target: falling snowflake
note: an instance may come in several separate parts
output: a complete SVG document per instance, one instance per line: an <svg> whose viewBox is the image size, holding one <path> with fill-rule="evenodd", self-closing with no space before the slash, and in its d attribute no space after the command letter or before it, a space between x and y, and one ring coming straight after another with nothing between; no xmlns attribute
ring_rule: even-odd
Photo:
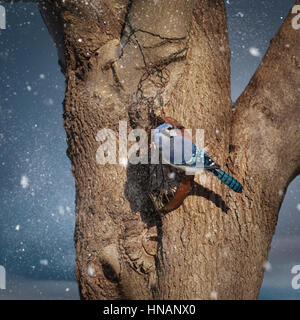
<svg viewBox="0 0 300 320"><path fill-rule="evenodd" d="M20 185L21 183L22 188L26 189L27 188L29 184L29 180L27 176L25 175L24 174L21 178Z"/></svg>
<svg viewBox="0 0 300 320"><path fill-rule="evenodd" d="M65 211L63 206L59 205L61 206L58 206L58 210L59 214L64 215Z"/></svg>
<svg viewBox="0 0 300 320"><path fill-rule="evenodd" d="M95 268L93 266L89 265L88 264L87 270L87 274L91 277L95 277L96 271L95 273Z"/></svg>
<svg viewBox="0 0 300 320"><path fill-rule="evenodd" d="M210 295L211 299L216 300L217 300L217 292L216 291L212 291Z"/></svg>
<svg viewBox="0 0 300 320"><path fill-rule="evenodd" d="M272 267L271 263L269 261L265 261L263 265L264 269L268 272L271 271Z"/></svg>
<svg viewBox="0 0 300 320"><path fill-rule="evenodd" d="M47 106L51 106L55 103L54 102L52 98L48 98L44 100L44 102Z"/></svg>
<svg viewBox="0 0 300 320"><path fill-rule="evenodd" d="M260 57L261 55L260 50L258 48L254 47L250 47L249 51L252 56L256 57Z"/></svg>
<svg viewBox="0 0 300 320"><path fill-rule="evenodd" d="M300 210L300 203L298 203L296 207L299 212Z"/></svg>
<svg viewBox="0 0 300 320"><path fill-rule="evenodd" d="M212 238L211 237L211 233L209 232L207 233L206 233L205 237L208 239Z"/></svg>
<svg viewBox="0 0 300 320"><path fill-rule="evenodd" d="M19 231L20 229L20 225L16 225L15 230Z"/></svg>
<svg viewBox="0 0 300 320"><path fill-rule="evenodd" d="M40 262L40 264L44 266L48 266L48 260L46 259L41 259Z"/></svg>
<svg viewBox="0 0 300 320"><path fill-rule="evenodd" d="M120 161L120 165L126 168L128 163L128 162L127 158L123 157L121 159L120 157L119 163Z"/></svg>
<svg viewBox="0 0 300 320"><path fill-rule="evenodd" d="M175 179L175 173L174 172L170 172L169 174L168 172L168 177L171 179Z"/></svg>

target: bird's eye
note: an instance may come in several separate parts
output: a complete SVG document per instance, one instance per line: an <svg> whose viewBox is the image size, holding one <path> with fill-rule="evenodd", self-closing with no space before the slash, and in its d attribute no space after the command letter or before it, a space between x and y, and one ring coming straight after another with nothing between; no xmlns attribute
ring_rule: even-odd
<svg viewBox="0 0 300 320"><path fill-rule="evenodd" d="M173 129L172 127L168 127L167 130L169 130L169 131Z"/></svg>

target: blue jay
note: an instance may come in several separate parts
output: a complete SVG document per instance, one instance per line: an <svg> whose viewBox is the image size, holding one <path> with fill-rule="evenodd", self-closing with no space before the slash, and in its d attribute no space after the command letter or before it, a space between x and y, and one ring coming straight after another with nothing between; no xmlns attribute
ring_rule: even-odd
<svg viewBox="0 0 300 320"><path fill-rule="evenodd" d="M186 171L187 174L195 174L198 170L203 169L209 172L215 176L234 191L241 194L243 188L241 184L233 177L221 169L219 165L214 162L211 157L207 154L199 147L194 144L190 136L184 133L184 127L180 125L177 121L168 117L164 117L165 122L157 127L154 131L154 145L158 148L161 153L163 163L167 163L180 169Z"/></svg>

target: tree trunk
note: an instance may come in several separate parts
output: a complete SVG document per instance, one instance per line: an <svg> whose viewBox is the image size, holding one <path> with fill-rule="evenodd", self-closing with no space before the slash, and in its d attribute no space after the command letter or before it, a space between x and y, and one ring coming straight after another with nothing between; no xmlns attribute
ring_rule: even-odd
<svg viewBox="0 0 300 320"><path fill-rule="evenodd" d="M110 0L70 1L48 0L40 3L41 12L58 47L61 66L66 78L66 92L64 104L64 124L67 134L68 150L76 185L76 274L82 299L257 299L262 281L264 268L277 220L277 215L288 184L299 173L300 165L300 56L300 33L292 28L293 14L289 15L276 36L255 75L234 108L230 96L230 57L224 1L220 0ZM242 194L234 193L213 176L205 173L196 176L192 191L179 208L166 214L157 214L147 194L149 175L146 165L99 164L96 157L100 142L99 130L106 128L119 133L119 121L124 121L140 128L148 128L151 114L172 116L187 128L204 129L206 150L222 167L233 174L245 186Z"/></svg>

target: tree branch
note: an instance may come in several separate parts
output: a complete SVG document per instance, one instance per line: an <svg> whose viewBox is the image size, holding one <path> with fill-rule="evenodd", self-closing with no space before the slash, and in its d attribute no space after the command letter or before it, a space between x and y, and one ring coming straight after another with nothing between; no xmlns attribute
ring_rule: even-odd
<svg viewBox="0 0 300 320"><path fill-rule="evenodd" d="M290 13L275 37L272 39L270 47L245 91L237 101L236 110L233 121L231 143L235 149L231 157L236 164L246 157L245 167L238 170L244 179L247 175L247 181L253 180L253 184L258 177L265 176L260 189L269 195L269 201L275 203L280 189L281 199L285 190L290 181L299 173L300 167L300 64L300 31L292 28L292 19L295 15Z"/></svg>
<svg viewBox="0 0 300 320"><path fill-rule="evenodd" d="M242 239L239 245L241 248L248 246L247 259L240 265L241 269L245 263L254 266L264 265L267 257L277 222L277 216L286 190L291 180L299 173L300 165L300 75L300 32L292 28L292 19L294 15L290 13L277 34L274 38L260 66L254 75L246 89L237 102L232 124L229 159L227 165L244 185L242 201L238 201L232 194L228 194L226 201L231 208L231 212ZM256 293L254 288L253 295L258 295L263 275L263 269L255 269L249 270L246 278L243 279L243 286L257 288ZM240 255L244 255L242 248ZM299 0L295 2L299 4Z"/></svg>

